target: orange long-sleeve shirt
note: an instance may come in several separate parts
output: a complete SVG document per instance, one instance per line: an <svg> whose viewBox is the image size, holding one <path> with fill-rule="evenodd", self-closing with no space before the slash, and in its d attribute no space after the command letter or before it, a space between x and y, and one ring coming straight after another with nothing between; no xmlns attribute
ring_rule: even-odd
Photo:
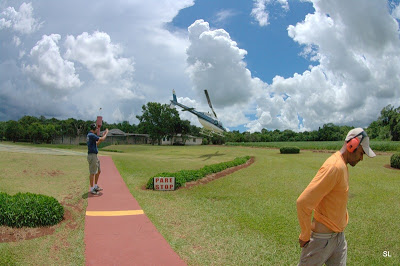
<svg viewBox="0 0 400 266"><path fill-rule="evenodd" d="M349 186L348 179L349 179L347 166L340 152L338 151L326 160L313 179L302 193L297 200L297 210L301 231L299 238L304 241L309 241L311 234L311 220L312 212L314 209L314 219L323 224L334 232L342 232L347 225L348 221L347 203Z"/></svg>

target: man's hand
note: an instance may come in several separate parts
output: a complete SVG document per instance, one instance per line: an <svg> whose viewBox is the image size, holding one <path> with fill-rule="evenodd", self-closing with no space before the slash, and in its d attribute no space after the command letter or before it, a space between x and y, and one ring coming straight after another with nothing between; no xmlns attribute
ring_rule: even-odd
<svg viewBox="0 0 400 266"><path fill-rule="evenodd" d="M103 134L102 137L100 137L98 141L96 143L97 145L104 141L105 140L107 135L109 131L108 128L107 128Z"/></svg>
<svg viewBox="0 0 400 266"><path fill-rule="evenodd" d="M300 239L299 238L299 243L301 248L302 248L307 244L311 241L310 240L306 241L304 241Z"/></svg>

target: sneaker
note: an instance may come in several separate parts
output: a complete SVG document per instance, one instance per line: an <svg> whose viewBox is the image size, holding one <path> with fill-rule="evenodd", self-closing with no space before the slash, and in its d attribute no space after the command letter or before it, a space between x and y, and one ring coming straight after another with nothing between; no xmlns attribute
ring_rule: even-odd
<svg viewBox="0 0 400 266"><path fill-rule="evenodd" d="M89 192L94 195L98 195L99 193L94 189Z"/></svg>
<svg viewBox="0 0 400 266"><path fill-rule="evenodd" d="M95 187L94 190L97 192L101 191L104 189L102 188L98 186L99 187Z"/></svg>

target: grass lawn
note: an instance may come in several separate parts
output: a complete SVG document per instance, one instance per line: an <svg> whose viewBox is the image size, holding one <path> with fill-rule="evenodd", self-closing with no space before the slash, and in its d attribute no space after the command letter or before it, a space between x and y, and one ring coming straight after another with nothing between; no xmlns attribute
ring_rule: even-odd
<svg viewBox="0 0 400 266"><path fill-rule="evenodd" d="M13 195L19 192L30 192L55 197L63 206L70 219L57 225L53 234L29 240L5 243L0 243L0 265L84 265L85 261L84 252L84 221L87 202L88 174L86 156L64 156L42 155L7 152L0 152L0 191ZM5 228L0 226L0 230Z"/></svg>
<svg viewBox="0 0 400 266"><path fill-rule="evenodd" d="M113 154L113 159L131 192L149 217L179 255L190 265L297 265L300 252L298 245L299 229L296 210L296 199L314 176L321 165L331 154L303 151L296 155L280 155L279 150L213 146L189 147L109 146L125 153ZM346 234L349 247L348 258L348 265L385 265L398 264L400 260L400 233L398 225L399 218L400 171L385 168L384 164L389 164L390 155L380 155L373 159L367 158L353 169L350 165L350 197L348 206L350 219ZM235 157L246 155L255 156L256 160L254 164L231 175L197 187L169 192L146 191L142 189L148 178L160 172L184 169L196 169L208 164L231 160ZM389 251L392 257L387 259L383 255L383 251Z"/></svg>
<svg viewBox="0 0 400 266"><path fill-rule="evenodd" d="M146 214L178 254L190 265L297 265L300 253L298 242L299 229L296 210L296 199L314 176L330 153L306 151L293 155L281 155L278 149L214 146L181 147L137 146L118 145L106 147L117 152L99 152L111 156L126 184ZM85 198L88 183L86 158L81 156L51 156L0 152L0 190L11 194L28 191L52 196L71 205L83 205L82 212L70 207L70 211L74 213L77 227L73 230L61 225L53 235L31 240L11 243L0 243L0 265L2 257L19 265L32 264L84 265L84 214L87 202ZM390 154L382 154L372 159L366 158L355 167L349 166L350 177L349 224L345 232L348 243L348 265L398 265L400 261L400 233L398 223L400 219L400 171L383 167L390 162ZM184 169L197 169L207 165L227 161L246 155L255 156L255 163L249 167L204 185L170 192L159 192L142 189L150 177L162 172L173 172ZM384 251L390 251L391 258L382 256ZM62 173L52 178L48 173Z"/></svg>

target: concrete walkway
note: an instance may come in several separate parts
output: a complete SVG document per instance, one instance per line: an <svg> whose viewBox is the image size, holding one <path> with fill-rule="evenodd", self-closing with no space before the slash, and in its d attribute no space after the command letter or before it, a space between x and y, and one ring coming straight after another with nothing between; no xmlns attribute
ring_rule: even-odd
<svg viewBox="0 0 400 266"><path fill-rule="evenodd" d="M101 167L102 171L99 181L99 185L104 189L99 195L93 195L89 193L85 222L85 241L86 247L85 251L86 261L86 265L187 265L172 249L168 243L157 230L145 214L131 194L128 189L110 157L106 156L100 156Z"/></svg>

